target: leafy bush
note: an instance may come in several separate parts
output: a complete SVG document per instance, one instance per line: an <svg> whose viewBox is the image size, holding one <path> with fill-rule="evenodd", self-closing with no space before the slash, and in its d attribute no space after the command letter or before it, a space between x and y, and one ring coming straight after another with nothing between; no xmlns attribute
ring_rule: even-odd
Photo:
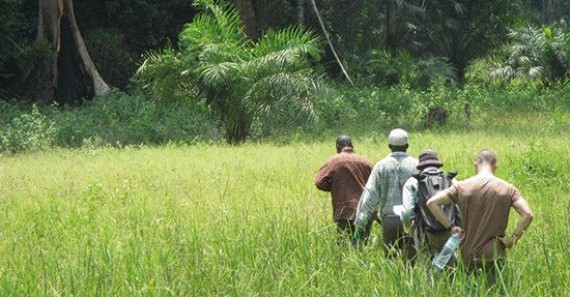
<svg viewBox="0 0 570 297"><path fill-rule="evenodd" d="M454 68L447 62L446 58L440 57L414 58L407 51L401 51L396 55L385 50L380 51L373 51L369 54L371 58L368 62L368 76L377 83L386 85L405 84L417 89L427 89L432 85L441 82L451 82L456 81L456 76Z"/></svg>
<svg viewBox="0 0 570 297"><path fill-rule="evenodd" d="M56 132L53 121L51 121L43 114L39 111L36 105L33 105L31 112L22 114L12 119L4 128L1 135L0 151L8 152L10 153L41 150L47 149L51 147L54 141Z"/></svg>
<svg viewBox="0 0 570 297"><path fill-rule="evenodd" d="M52 110L56 122L57 136L56 141L58 145L77 147L83 145L86 140L91 141L97 139L99 143L117 145L164 143L171 141L190 143L201 141L210 141L219 139L216 124L207 108L197 105L190 100L182 100L167 106L158 105L152 98L139 93L129 95L119 92L115 92L91 102L87 102L83 107L75 109L70 108Z"/></svg>
<svg viewBox="0 0 570 297"><path fill-rule="evenodd" d="M568 78L570 66L570 33L566 27L563 26L559 28L551 27L539 28L527 27L512 31L509 36L513 40L509 48L509 53L505 60L499 63L492 68L490 73L491 77L509 81L515 78L538 79L545 81L553 81L562 80Z"/></svg>
<svg viewBox="0 0 570 297"><path fill-rule="evenodd" d="M316 100L316 106L319 116L317 124L313 127L317 134L328 130L343 131L372 132L372 127L388 127L399 126L410 129L423 129L427 120L429 109L438 106L443 108L446 112L448 126L457 128L468 127L472 121L483 122L496 117L501 118L508 114L527 113L532 114L538 112L551 114L553 123L563 123L562 127L568 123L562 119L569 114L561 111L570 108L570 93L567 85L557 85L547 89L533 85L520 85L512 86L468 84L461 88L451 87L439 84L424 90L419 90L403 85L397 85L389 88L361 85L354 87L343 85L333 85L333 90ZM469 104L471 119L466 118L465 104Z"/></svg>
<svg viewBox="0 0 570 297"><path fill-rule="evenodd" d="M0 124L4 128L0 132L0 151L11 153L41 150L53 147L73 147L117 146L149 144L165 144L171 142L192 144L199 142L215 142L221 138L217 123L214 119L210 110L202 104L196 104L195 100L188 99L179 101L167 106L160 105L150 97L138 92L131 94L115 91L92 102L85 102L81 107L33 106L22 103L0 101Z"/></svg>

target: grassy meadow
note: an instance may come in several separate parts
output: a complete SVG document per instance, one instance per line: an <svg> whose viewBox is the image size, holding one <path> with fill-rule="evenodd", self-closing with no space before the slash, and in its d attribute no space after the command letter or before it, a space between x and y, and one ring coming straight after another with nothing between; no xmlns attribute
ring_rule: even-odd
<svg viewBox="0 0 570 297"><path fill-rule="evenodd" d="M447 170L457 170L461 180L473 174L472 159L479 149L490 148L499 154L499 176L517 185L537 215L529 231L508 255L507 268L495 287L488 290L479 279L468 281L461 271L432 285L426 282L426 264L421 262L412 268L400 261L385 259L380 243L379 227L375 225L371 244L359 252L334 243L336 232L332 219L330 196L314 188L313 179L319 167L334 153L335 131L314 137L301 137L286 144L250 143L240 146L210 145L59 150L1 157L0 165L0 296L570 296L570 260L570 140L568 112L557 116L534 114L517 121L504 117L455 130L411 131L411 153L417 157L420 150L428 147L438 150ZM388 153L385 136L391 128L371 128L367 132L354 133L355 150L375 162ZM513 210L508 235L519 218Z"/></svg>

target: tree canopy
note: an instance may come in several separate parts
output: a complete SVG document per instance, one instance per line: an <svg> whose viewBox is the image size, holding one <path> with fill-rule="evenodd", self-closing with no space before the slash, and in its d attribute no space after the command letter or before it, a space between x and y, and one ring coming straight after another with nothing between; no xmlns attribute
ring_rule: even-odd
<svg viewBox="0 0 570 297"><path fill-rule="evenodd" d="M499 54L514 41L511 33L527 26L539 31L546 27L556 28L563 33L568 31L570 8L564 0L501 0L497 1L439 0L426 1L414 0L371 0L345 1L315 0L335 48L351 75L358 78L373 78L374 83L390 84L406 81L401 75L385 74L395 72L387 68L378 69L378 53L387 53L383 59L389 59L392 65L402 65L398 71L402 73L433 66L434 72L445 74L446 78L463 82L466 69L476 60ZM171 46L176 51L182 26L194 19L197 1L173 0L168 1L148 0L84 0L72 2L78 29L84 40L86 50L103 81L116 88L127 89L132 83L132 77L141 62L143 53ZM37 43L41 0L4 0L0 4L0 95L7 97L43 99L41 95L28 83L22 83L23 79L32 74L57 51L55 44ZM323 35L315 10L309 0L235 0L230 2L237 10L248 37L255 41L268 32L299 25L312 30L318 35ZM319 63L332 78L343 78L331 52L326 47ZM370 73L370 62L376 63L377 72ZM68 96L85 97L86 92L77 92ZM425 84L414 79L412 84L420 86ZM450 69L455 73L451 76L447 75ZM74 98L78 102L84 98Z"/></svg>

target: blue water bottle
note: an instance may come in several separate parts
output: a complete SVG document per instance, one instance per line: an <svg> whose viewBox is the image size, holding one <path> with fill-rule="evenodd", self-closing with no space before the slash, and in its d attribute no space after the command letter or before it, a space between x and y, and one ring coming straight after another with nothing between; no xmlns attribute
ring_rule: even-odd
<svg viewBox="0 0 570 297"><path fill-rule="evenodd" d="M449 261L459 246L460 242L461 242L460 237L458 233L453 233L449 238L440 252L437 256L433 259L432 264L438 271L442 271L445 266Z"/></svg>

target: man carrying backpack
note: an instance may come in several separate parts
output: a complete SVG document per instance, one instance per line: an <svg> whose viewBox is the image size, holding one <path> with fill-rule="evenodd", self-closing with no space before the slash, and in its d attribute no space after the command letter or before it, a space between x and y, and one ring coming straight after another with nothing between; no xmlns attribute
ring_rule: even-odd
<svg viewBox="0 0 570 297"><path fill-rule="evenodd" d="M530 207L517 188L494 175L497 165L497 159L494 152L487 150L483 150L477 156L474 164L477 171L477 175L459 183L437 194L428 200L427 205L439 222L446 228L464 235L460 247L463 261L468 270L472 272L482 271L487 272L488 285L494 284L498 272L496 268L502 269L507 248L511 248L521 237L530 225L534 216ZM453 225L443 211L442 206L449 204L457 204L465 217L461 228ZM511 208L515 210L520 217L516 228L511 237L507 238L505 233L508 223Z"/></svg>
<svg viewBox="0 0 570 297"><path fill-rule="evenodd" d="M355 222L356 231L352 242L357 246L365 234L365 228L373 214L377 212L381 220L384 243L390 250L388 255L393 256L392 248L395 248L399 253L403 253L407 258L411 258L414 252L411 238L405 236L402 224L398 215L394 213L393 206L402 204L402 189L405 183L416 170L418 160L406 153L408 146L408 133L402 129L395 129L390 132L388 139L391 153L375 165L365 187L359 202Z"/></svg>
<svg viewBox="0 0 570 297"><path fill-rule="evenodd" d="M457 182L454 178L455 173L447 173L439 170L444 164L440 161L436 152L432 150L424 150L420 153L419 162L417 166L418 172L408 180L404 186L403 193L403 210L400 216L404 226L404 230L413 237L416 250L425 251L431 258L436 256L440 251L451 234L448 230L437 221L427 207L426 203L429 198ZM453 221L456 225L460 225L460 214L458 210L454 205L446 206L445 212L449 219Z"/></svg>

